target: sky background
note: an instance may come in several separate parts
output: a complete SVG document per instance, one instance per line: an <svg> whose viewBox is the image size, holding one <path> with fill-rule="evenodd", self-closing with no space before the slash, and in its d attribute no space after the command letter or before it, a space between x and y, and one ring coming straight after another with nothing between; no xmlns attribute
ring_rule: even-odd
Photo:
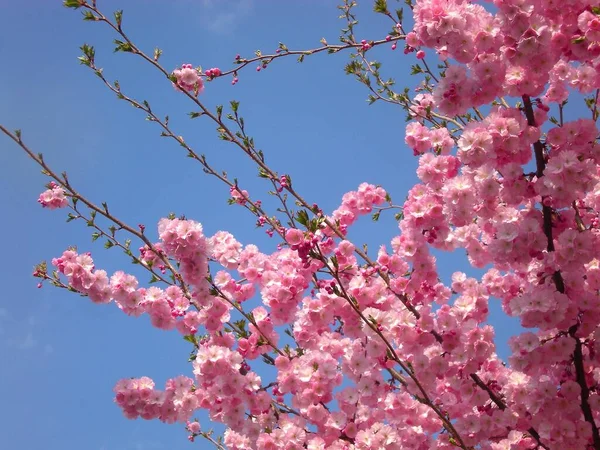
<svg viewBox="0 0 600 450"><path fill-rule="evenodd" d="M109 80L119 79L123 92L140 100L147 99L156 113L170 116L171 127L218 170L225 170L256 198L267 201L269 184L255 176L256 171L235 147L219 141L212 122L186 117L193 105L151 68L130 54L112 54L113 34L105 25L80 21L80 12L64 9L60 0L0 1L0 123L11 129L22 128L25 142L58 172L65 170L75 188L96 203L106 201L113 213L130 224L144 223L152 239L156 239L156 222L171 212L202 222L208 236L219 230L231 231L242 244L255 243L268 252L277 244L254 226L254 217L238 206L227 206L228 190L216 180L207 176L172 142L160 137L157 125L146 122L142 113L114 97L89 70L77 63L82 43L96 46L96 60ZM104 250L101 241L91 243L91 231L78 221L65 223L66 211L45 211L35 202L48 180L15 143L0 135L0 188L5 202L0 225L5 257L0 261L0 405L0 448L15 450L142 450L212 448L205 440L190 445L182 425L126 420L113 402L112 386L121 378L151 376L161 389L168 378L192 372L187 360L191 348L178 333L152 328L147 317L129 318L113 305L94 306L88 299L46 285L40 290L31 274L35 263L60 255L68 246L77 245L80 251L91 251L97 266L110 274L119 269L133 270L127 258L116 250ZM299 65L294 58L281 59L259 73L252 68L242 71L236 87L226 78L208 84L201 100L212 107L237 99L248 130L274 170L291 175L298 191L329 213L339 205L342 195L365 181L382 185L399 204L415 181L416 160L404 143L405 112L386 104L366 105L367 89L342 72L348 54L312 56ZM256 0L98 0L98 5L106 14L124 8L124 29L139 47L151 54L155 45L163 48L162 65L171 71L183 63L228 69L236 53L250 57L256 49L272 53L282 41L291 49L315 48L323 37L335 43L344 24L339 20L335 2ZM399 231L390 214L383 214L379 224L364 218L351 233L356 243L368 243L371 255ZM394 53L387 47L372 55L385 62L383 73L396 79L400 87L416 83L407 76L412 59L403 55L400 46ZM357 37L378 40L387 34L388 21L370 12L370 2L363 3ZM502 314L497 300L490 305L501 356L507 354L506 341L518 328ZM467 270L464 253L439 256L440 277L447 283L455 270Z"/></svg>

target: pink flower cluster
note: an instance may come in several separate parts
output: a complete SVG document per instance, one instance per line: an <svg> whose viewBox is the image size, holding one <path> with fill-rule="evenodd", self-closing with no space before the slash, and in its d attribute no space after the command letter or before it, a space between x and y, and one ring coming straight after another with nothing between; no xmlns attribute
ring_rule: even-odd
<svg viewBox="0 0 600 450"><path fill-rule="evenodd" d="M194 221L178 219L160 219L158 226L158 233L162 243L162 247L167 255L174 258L179 262L181 266L180 270L186 282L194 286L199 287L205 284L208 273L208 257L210 253L210 247L208 239L204 236L202 225Z"/></svg>
<svg viewBox="0 0 600 450"><path fill-rule="evenodd" d="M209 244L212 252L212 256L219 262L219 264L228 269L236 269L239 263L239 257L242 245L230 233L223 231L218 231L213 237L209 239Z"/></svg>
<svg viewBox="0 0 600 450"><path fill-rule="evenodd" d="M499 34L494 28L494 17L480 5L464 1L424 0L416 2L413 14L415 22L414 31L416 39L422 45L436 49L444 58L451 57L462 63L468 63L473 59L473 55L481 51L492 52L498 49L501 43Z"/></svg>
<svg viewBox="0 0 600 450"><path fill-rule="evenodd" d="M414 31L407 36L407 43L414 48L420 45L434 48L443 59L452 58L465 66L450 66L434 93L434 103L443 113L452 115L465 112L470 106L477 106L488 103L503 92L513 96L527 95L540 96L549 80L550 85L544 98L548 102L563 102L568 96L567 86L572 86L583 92L589 92L600 86L600 79L592 62L600 53L600 48L596 28L599 17L585 6L590 2L580 0L570 3L566 10L557 2L537 2L527 1L516 4L506 1L497 2L498 12L495 16L479 5L463 1L422 0L417 2L413 11L415 22ZM569 61L582 62L577 66L570 65Z"/></svg>
<svg viewBox="0 0 600 450"><path fill-rule="evenodd" d="M130 419L136 419L140 417L147 420L158 419L166 423L183 422L187 421L198 407L199 399L193 387L193 380L187 377L181 376L167 381L164 391L154 389L155 384L150 378L144 377L137 379L125 379L118 382L114 389L115 395L115 401L122 409L125 416Z"/></svg>
<svg viewBox="0 0 600 450"><path fill-rule="evenodd" d="M78 254L72 250L66 250L61 257L52 259L52 264L57 267L58 271L69 279L69 285L79 292L88 295L93 302L98 303L108 303L111 299L111 291L109 279L105 270L96 270L90 253Z"/></svg>
<svg viewBox="0 0 600 450"><path fill-rule="evenodd" d="M276 326L293 321L297 306L301 300L303 292L307 289L314 267L320 267L316 262L307 267L298 255L290 249L283 249L269 256L260 253L255 246L248 246L241 252L239 273L251 282L256 282L259 286L263 304L270 308L271 319Z"/></svg>
<svg viewBox="0 0 600 450"><path fill-rule="evenodd" d="M423 123L424 119L428 117L428 109L433 106L433 96L430 94L422 94L420 93L415 96L413 100L413 104L410 109L409 113L412 118L420 123Z"/></svg>
<svg viewBox="0 0 600 450"><path fill-rule="evenodd" d="M252 310L252 315L257 325L249 324L249 328L250 334L248 338L239 338L237 351L245 358L249 360L253 360L270 351L272 345L277 345L279 341L279 337L275 329L268 312L265 308L261 306Z"/></svg>
<svg viewBox="0 0 600 450"><path fill-rule="evenodd" d="M93 261L89 253L80 255L71 250L64 251L63 256L52 261L60 273L67 277L69 285L79 292L89 296L95 303L107 303L114 300L119 308L129 315L138 316L147 312L154 327L167 330L176 328L184 335L195 334L201 325L212 331L221 330L223 323L229 320L230 305L222 299L213 296L208 293L208 260L214 244L215 251L212 256L223 261L226 267L233 267L239 251L239 244L229 233L219 232L210 239L206 238L199 223L180 219L162 219L159 224L159 235L163 242L154 245L152 249L142 247L142 259L150 268L159 265L165 273L165 263L158 255L173 257L178 263L185 280L196 289L191 298L185 294L180 287L172 285L163 290L158 287L141 288L135 276L119 271L109 278L104 270L95 270ZM222 276L217 284L236 301L245 301L254 293L254 285L235 283L229 276L224 283ZM199 311L189 311L192 301Z"/></svg>
<svg viewBox="0 0 600 450"><path fill-rule="evenodd" d="M221 70L218 68L212 68L205 71L205 75L210 79L215 78L221 76Z"/></svg>
<svg viewBox="0 0 600 450"><path fill-rule="evenodd" d="M408 123L406 130L405 142L413 150L415 155L422 154L429 151L433 151L439 154L448 154L453 147L454 143L451 138L446 128L429 129L417 121Z"/></svg>
<svg viewBox="0 0 600 450"><path fill-rule="evenodd" d="M80 255L71 250L66 250L61 257L52 260L52 264L56 266L59 272L67 277L70 286L79 292L88 296L96 303L108 303L114 299L120 309L129 315L138 316L144 313L148 313L154 326L163 329L172 329L178 326L184 334L194 334L199 322L190 327L186 327L197 313L187 311L190 306L190 302L183 294L180 288L176 286L171 286L164 290L157 287L143 288L138 288L138 280L132 275L119 271L109 278L104 270L96 270L90 253ZM177 322L177 318L186 316L181 322Z"/></svg>
<svg viewBox="0 0 600 450"><path fill-rule="evenodd" d="M249 199L249 195L248 191L244 190L240 190L237 186L234 186L230 188L230 193L232 198L234 202L241 205L245 205L247 202L248 197Z"/></svg>
<svg viewBox="0 0 600 450"><path fill-rule="evenodd" d="M362 215L369 214L373 209L373 205L379 205L385 202L386 198L386 193L383 188L366 183L362 183L356 191L345 193L342 199L342 203L339 208L334 211L332 215L333 220L339 221L342 231L351 225Z"/></svg>
<svg viewBox="0 0 600 450"><path fill-rule="evenodd" d="M200 401L199 406L208 410L212 419L227 424L230 428L257 434L259 426L246 418L245 410L256 416L263 416L268 423L273 418L269 417L271 397L265 390L260 390L261 384L261 378L250 370L239 353L228 348L233 345L233 338L229 335L222 338L214 339L200 346L197 351L193 366L197 382L196 393Z"/></svg>
<svg viewBox="0 0 600 450"><path fill-rule="evenodd" d="M181 219L162 219L157 230L161 243L141 248L141 262L164 275L175 267L182 273L175 286L141 288L135 277L119 271L109 278L104 271L96 270L90 255L67 251L53 262L72 288L101 304L114 300L127 315L149 314L153 326L192 335L201 330L207 334L194 342L193 367L195 380L183 377L168 381L166 391L156 391L151 379L123 380L116 386L116 400L128 417L158 418L166 422L190 420L195 409L207 409L212 420L227 424L224 443L231 449L437 449L527 450L535 448L589 449L600 446L600 261L600 157L595 99L588 100L592 119L565 120L563 103L574 88L585 95L600 87L600 3L595 0L495 0L493 13L468 0L416 0L414 7L414 29L406 37L408 52L424 59L424 46L434 49L447 64L443 76L420 88L411 106L405 141L419 159L417 172L420 182L409 191L390 247L380 246L374 262L358 258L356 246L341 236L360 218L390 200L383 188L367 183L344 195L340 206L328 218L319 211L310 214L321 226L280 229L286 241L268 255L253 245L244 246L224 230L207 239L199 222ZM492 301L527 329L509 340L512 353L506 366L496 355L494 329L487 323ZM437 269L437 252L464 249L471 265L482 270L480 280L456 271L445 285ZM188 64L174 72L180 90L202 89L201 75ZM273 367L265 383L252 369L261 357ZM42 195L49 208L66 201L54 187ZM245 206L249 193L232 187L232 202ZM251 305L256 291L261 305L253 305L238 323L236 309ZM187 426L193 438L200 428L191 421ZM279 188L286 188L288 177L279 178ZM511 96L520 98L519 105L509 105ZM209 264L221 267L211 276ZM219 76L212 68L207 77Z"/></svg>
<svg viewBox="0 0 600 450"><path fill-rule="evenodd" d="M181 67L173 71L173 75L176 81L172 84L176 88L185 91L193 91L199 93L203 91L204 85L199 73L198 70L193 68L191 64L183 64Z"/></svg>
<svg viewBox="0 0 600 450"><path fill-rule="evenodd" d="M49 185L49 189L40 194L38 201L43 207L50 209L55 209L67 207L69 203L65 193L64 189L52 181Z"/></svg>

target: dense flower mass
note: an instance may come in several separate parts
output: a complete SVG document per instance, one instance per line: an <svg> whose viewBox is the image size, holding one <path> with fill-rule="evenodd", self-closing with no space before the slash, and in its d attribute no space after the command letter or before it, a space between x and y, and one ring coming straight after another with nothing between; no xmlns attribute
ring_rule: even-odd
<svg viewBox="0 0 600 450"><path fill-rule="evenodd" d="M600 0L494 0L492 9L468 0L416 0L413 11L414 27L405 37L407 48L421 62L428 47L443 60L443 73L419 86L409 108L405 142L418 158L418 183L409 192L398 214L398 233L372 257L349 240L349 228L362 216L396 208L384 188L366 183L344 195L340 206L328 215L292 190L290 178L268 173L261 155L256 157L263 177L273 182L287 225L264 213L236 183L230 190L231 200L254 213L282 238L276 251L263 254L256 245L244 245L224 230L207 237L200 223L182 218L160 219L157 244L150 244L145 235L137 262L152 273L155 286L141 287L137 277L119 270L111 276L96 268L90 254L68 250L52 262L69 287L98 303L113 302L128 315L148 315L154 327L181 332L192 345L193 378L181 376L168 381L162 392L149 377L121 380L115 388L116 402L127 417L186 423L192 440L204 431L192 418L199 408L227 427L223 443L230 449L321 449L510 450L555 449L600 449L600 156L597 103L600 86ZM496 354L494 329L489 325L490 302L500 302L505 314L518 319L525 330L510 339L511 357L504 363ZM479 279L457 271L446 284L438 276L436 252L464 249L471 265L481 270ZM186 64L173 73L178 89L199 92L204 87L198 71ZM586 117L568 121L565 100L575 91L586 96ZM52 209L69 205L63 189L53 185L39 197L42 205ZM289 211L281 192L295 198L299 211ZM373 44L363 40L360 52L371 51ZM259 376L257 366L262 361L270 367ZM220 77L219 69L207 70L206 77Z"/></svg>

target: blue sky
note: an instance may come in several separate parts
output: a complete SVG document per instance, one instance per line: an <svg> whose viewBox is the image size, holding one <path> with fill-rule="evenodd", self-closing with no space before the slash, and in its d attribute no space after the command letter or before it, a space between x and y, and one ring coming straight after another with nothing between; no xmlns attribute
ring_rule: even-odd
<svg viewBox="0 0 600 450"><path fill-rule="evenodd" d="M227 205L228 190L216 180L208 177L177 146L158 136L159 130L134 109L110 95L97 78L77 62L83 42L96 46L97 63L110 81L118 78L125 94L148 100L155 111L170 116L172 127L217 169L225 170L256 198L267 199L268 185L255 176L256 171L234 147L218 140L212 123L187 118L191 103L171 88L159 74L129 54L112 54L112 34L104 25L81 22L79 13L63 9L60 0L21 2L0 0L0 62L0 123L12 129L22 128L25 141L57 171L67 171L74 186L95 202L107 201L112 212L131 224L144 223L154 238L157 221L171 212L202 222L208 236L221 229L231 231L243 244L254 243L269 251L276 243L254 228L254 218L240 207ZM0 281L4 290L0 298L0 447L13 450L147 450L191 448L182 426L126 420L113 402L112 388L119 378L150 376L162 387L167 378L192 372L187 362L190 348L177 333L153 329L146 318L128 318L113 305L97 307L84 298L46 286L38 290L31 270L37 262L60 255L70 244L92 253L98 266L111 272L132 267L123 255L91 242L91 231L78 222L65 223L65 211L45 211L35 203L47 180L19 148L3 136L0 140L0 188L4 195L4 220L0 221L4 252ZM329 212L338 206L343 194L366 181L384 186L399 203L415 181L416 161L404 143L405 112L385 104L366 105L366 88L342 73L347 55L319 55L299 64L292 58L281 60L259 73L252 69L241 72L239 84L232 87L227 79L208 84L202 99L207 105L228 104L229 100L238 99L250 133L274 170L290 174L298 190ZM342 25L334 2L292 2L244 0L98 0L99 7L107 13L124 8L124 27L132 39L149 53L157 45L165 51L160 61L170 70L183 63L228 69L235 55L250 56L257 49L272 53L280 40L292 49L318 47L321 37L335 43ZM368 243L371 255L398 231L390 213L374 225L367 217L352 232L356 243ZM406 78L412 59L386 48L375 55L386 62L383 69L402 86L416 81ZM366 1L357 35L361 38L383 38L389 26L383 17L372 14ZM463 254L439 258L441 275L446 283L453 271L467 268ZM516 331L513 322L497 318L499 343ZM209 443L198 441L194 448L211 448ZM498 304L492 304L492 312L500 311Z"/></svg>

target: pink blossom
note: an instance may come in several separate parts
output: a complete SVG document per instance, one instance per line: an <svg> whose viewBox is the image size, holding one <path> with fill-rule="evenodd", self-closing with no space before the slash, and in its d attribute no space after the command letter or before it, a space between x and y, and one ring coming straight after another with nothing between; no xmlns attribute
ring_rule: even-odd
<svg viewBox="0 0 600 450"><path fill-rule="evenodd" d="M38 202L44 207L50 209L55 209L67 207L69 203L63 188L52 182L49 186L50 188L42 193L39 197Z"/></svg>
<svg viewBox="0 0 600 450"><path fill-rule="evenodd" d="M183 64L181 68L177 69L173 72L173 76L176 78L176 82L172 85L177 88L186 91L191 91L202 92L204 88L203 82L197 70L193 68L191 64Z"/></svg>

